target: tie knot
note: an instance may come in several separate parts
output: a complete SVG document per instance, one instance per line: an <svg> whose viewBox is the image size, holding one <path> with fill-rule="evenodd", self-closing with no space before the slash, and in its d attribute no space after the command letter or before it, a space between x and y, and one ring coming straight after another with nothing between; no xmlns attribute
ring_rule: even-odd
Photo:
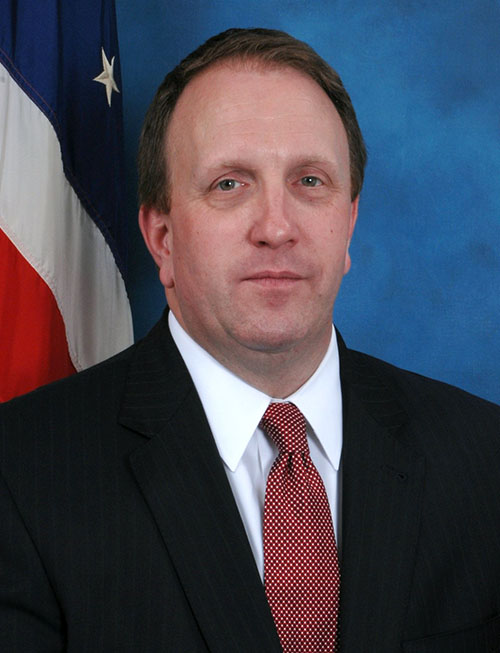
<svg viewBox="0 0 500 653"><path fill-rule="evenodd" d="M306 424L304 416L298 408L293 403L287 402L271 402L263 415L260 424L261 428L269 435L276 445L280 453L304 453L308 451L308 447L306 433Z"/></svg>

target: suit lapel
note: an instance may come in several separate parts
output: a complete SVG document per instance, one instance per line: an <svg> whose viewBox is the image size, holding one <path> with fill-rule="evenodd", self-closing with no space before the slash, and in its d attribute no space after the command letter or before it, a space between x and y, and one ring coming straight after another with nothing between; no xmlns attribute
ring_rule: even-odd
<svg viewBox="0 0 500 653"><path fill-rule="evenodd" d="M139 346L127 380L120 418L122 424L146 436L144 443L131 456L132 469L159 529L208 647L212 651L281 650L264 592L235 502L200 402L185 366L172 340L164 318ZM365 357L349 352L340 342L341 370L344 405L344 423L342 511L342 588L340 622L341 649L344 653L357 650L397 650L400 644L401 624L406 609L412 576L418 534L424 462L405 440L407 418L393 394Z"/></svg>
<svg viewBox="0 0 500 653"><path fill-rule="evenodd" d="M371 359L348 351L341 344L341 371L344 400L344 440L342 458L343 481L342 510L343 519L341 575L342 579L340 621L341 651L380 651L399 650L401 639L401 624L406 611L413 571L418 535L424 467L423 458L411 449L411 444L407 441L409 430L407 417L391 390L377 372L372 369Z"/></svg>
<svg viewBox="0 0 500 653"><path fill-rule="evenodd" d="M275 651L281 650L260 577L222 464L197 394L182 360L172 340L164 318L141 345L130 372L122 406L121 423L147 436L148 440L131 455L131 465L140 488L157 524L209 650L217 652L256 650Z"/></svg>

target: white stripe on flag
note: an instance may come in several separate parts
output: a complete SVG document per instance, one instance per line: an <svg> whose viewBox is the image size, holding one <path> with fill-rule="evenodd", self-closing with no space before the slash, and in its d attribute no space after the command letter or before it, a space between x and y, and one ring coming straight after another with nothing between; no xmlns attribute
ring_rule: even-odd
<svg viewBox="0 0 500 653"><path fill-rule="evenodd" d="M106 358L130 345L133 340L131 313L123 279L111 251L102 234L83 208L76 194L64 175L59 143L53 127L47 118L11 78L7 70L0 63L0 218L0 227L52 290L65 324L70 356L76 369L81 370Z"/></svg>

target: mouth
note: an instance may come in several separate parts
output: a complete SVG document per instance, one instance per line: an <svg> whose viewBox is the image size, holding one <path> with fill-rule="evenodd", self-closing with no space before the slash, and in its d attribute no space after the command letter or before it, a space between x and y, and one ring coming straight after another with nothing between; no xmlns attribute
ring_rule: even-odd
<svg viewBox="0 0 500 653"><path fill-rule="evenodd" d="M267 286L275 288L286 287L291 286L302 280L302 276L294 272L286 270L281 271L265 270L250 275L243 280L245 281L266 287Z"/></svg>

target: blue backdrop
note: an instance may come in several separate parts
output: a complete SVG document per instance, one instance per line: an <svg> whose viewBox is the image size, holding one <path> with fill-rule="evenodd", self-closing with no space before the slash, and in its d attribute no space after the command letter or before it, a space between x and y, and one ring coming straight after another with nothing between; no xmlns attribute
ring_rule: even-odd
<svg viewBox="0 0 500 653"><path fill-rule="evenodd" d="M142 336L159 316L165 304L163 290L136 227L135 164L137 141L144 113L165 73L206 38L228 27L261 26L282 29L309 43L338 70L352 98L368 146L369 160L358 223L351 251L353 263L336 304L335 319L349 345L401 366L454 384L500 403L500 2L496 0L388 0L370 3L365 0L258 0L230 3L219 0L183 0L182 4L160 0L118 0L117 5L122 68L127 164L128 200L131 240L128 283L137 337Z"/></svg>

